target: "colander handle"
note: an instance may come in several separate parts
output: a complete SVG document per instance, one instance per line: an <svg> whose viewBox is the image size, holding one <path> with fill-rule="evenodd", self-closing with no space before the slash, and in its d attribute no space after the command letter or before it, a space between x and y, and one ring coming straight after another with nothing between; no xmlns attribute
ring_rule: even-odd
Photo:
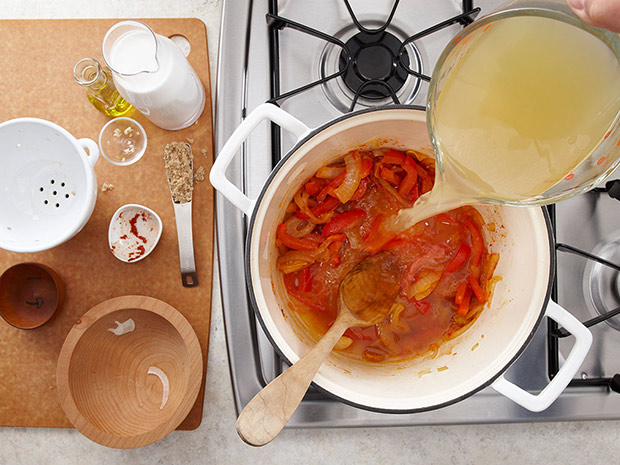
<svg viewBox="0 0 620 465"><path fill-rule="evenodd" d="M99 157L99 149L97 144L92 140L88 138L83 138L78 140L78 144L84 149L86 150L87 158L90 164L94 167Z"/></svg>
<svg viewBox="0 0 620 465"><path fill-rule="evenodd" d="M209 178L212 186L241 211L250 216L257 201L248 197L226 177L226 170L241 147L256 127L264 120L269 120L290 132L299 140L310 132L310 128L285 111L273 104L266 103L258 106L234 131L219 153L212 167Z"/></svg>
<svg viewBox="0 0 620 465"><path fill-rule="evenodd" d="M537 412L543 411L555 401L573 378L583 362L588 352L592 342L592 333L570 313L554 302L550 300L544 315L554 320L575 337L575 342L565 362L558 372L543 390L537 395L532 394L506 380L502 374L491 386L501 394L530 411Z"/></svg>

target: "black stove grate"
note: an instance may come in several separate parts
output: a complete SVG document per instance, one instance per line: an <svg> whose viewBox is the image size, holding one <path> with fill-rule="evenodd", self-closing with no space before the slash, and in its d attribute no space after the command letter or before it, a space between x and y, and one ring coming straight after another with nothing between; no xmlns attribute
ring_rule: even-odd
<svg viewBox="0 0 620 465"><path fill-rule="evenodd" d="M406 49L407 45L457 23L465 26L471 23L480 12L480 8L473 8L473 0L462 0L463 13L447 19L411 36L401 43L395 38L398 44L394 43L393 39L386 39L390 34L386 32L397 10L400 0L395 0L387 19L381 27L373 29L365 28L357 18L348 0L343 0L354 24L359 31L358 40L344 43L337 38L316 29L278 15L278 0L269 0L269 12L266 16L269 33L270 92L272 97L268 102L278 105L285 100L343 75L346 84L355 93L348 111L353 111L360 97L379 100L389 97L396 104L400 103L396 93L406 78L406 74L412 75L422 81L429 82L431 77L411 68ZM337 72L281 94L280 81L280 32L286 27L331 43L341 49L339 68ZM271 127L272 151L272 162L274 167L282 157L280 128L272 123ZM371 69L373 59L383 60L385 71L378 76Z"/></svg>
<svg viewBox="0 0 620 465"><path fill-rule="evenodd" d="M548 326L547 348L548 352L548 374L551 379L556 375L560 368L559 345L559 339L567 337L571 334L564 329L559 327L555 321L549 319ZM573 387L584 386L600 386L607 387L617 392L620 392L620 373L610 377L591 377L584 379L575 378L568 385ZM556 252L570 253L579 256L584 259L596 262L620 272L620 265L613 263L598 256L567 244L556 242L555 247ZM620 314L620 307L618 307L586 321L582 321L585 327L590 327L600 324L609 319ZM615 180L607 183L607 188L595 189L592 193L582 195L598 195L602 192L607 192L612 198L616 198L613 186L618 186L620 181ZM556 224L555 219L555 210L554 206L549 206L548 209L554 229ZM557 281L555 282L552 294L552 298L557 301ZM555 275L557 280L557 269Z"/></svg>
<svg viewBox="0 0 620 465"><path fill-rule="evenodd" d="M349 111L353 111L360 97L371 101L389 98L396 104L400 103L396 93L410 74L422 81L429 82L430 76L412 69L406 47L416 41L457 23L466 26L472 22L480 12L480 8L474 8L472 0L462 0L462 13L438 23L411 36L402 42L387 31L401 0L395 0L387 19L383 25L374 29L365 28L357 18L348 0L343 0L354 24L359 32L345 43L334 36L278 15L278 0L269 0L269 12L266 16L269 33L270 90L271 96L268 102L277 105L310 89L340 77L354 94ZM331 43L341 49L338 70L329 75L283 93L280 88L280 32L286 27ZM548 375L552 379L559 370L559 339L569 335L553 321L549 319L547 335L548 363ZM613 377L594 377L586 379L574 379L568 386L604 386L620 392L620 374ZM555 252L572 253L620 271L620 266L566 244L558 243ZM281 131L279 126L271 124L272 166L276 165L282 157ZM598 324L620 313L620 307L583 323L587 326ZM612 197L615 191L620 198L620 181L613 182L616 189L610 189L610 182L606 188ZM548 206L548 210L555 230L555 206ZM557 281L552 292L552 298L557 301Z"/></svg>

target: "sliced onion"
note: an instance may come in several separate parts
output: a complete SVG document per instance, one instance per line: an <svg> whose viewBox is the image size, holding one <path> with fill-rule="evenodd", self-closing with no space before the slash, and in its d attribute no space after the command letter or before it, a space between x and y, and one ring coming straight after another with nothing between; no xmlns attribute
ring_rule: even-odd
<svg viewBox="0 0 620 465"><path fill-rule="evenodd" d="M380 346L379 341L377 341L367 346L363 351L363 358L368 361L373 362L382 362L387 358L388 354L384 348Z"/></svg>
<svg viewBox="0 0 620 465"><path fill-rule="evenodd" d="M308 220L303 220L293 216L285 222L287 226L287 232L288 234L297 238L302 238L312 232L316 225Z"/></svg>
<svg viewBox="0 0 620 465"><path fill-rule="evenodd" d="M294 250L290 250L276 259L276 268L286 274L288 274L300 270L310 265L315 262L315 258L307 252Z"/></svg>
<svg viewBox="0 0 620 465"><path fill-rule="evenodd" d="M313 223L318 224L323 224L329 222L334 213L334 211L326 212L319 216L314 215L308 205L309 194L304 189L300 189L294 196L294 201L302 213L304 213Z"/></svg>
<svg viewBox="0 0 620 465"><path fill-rule="evenodd" d="M441 271L437 270L422 269L417 275L415 281L406 293L409 299L413 298L417 301L421 300L429 296L437 286L442 275Z"/></svg>
<svg viewBox="0 0 620 465"><path fill-rule="evenodd" d="M335 350L343 350L347 348L353 343L353 339L350 338L346 336L342 336L338 341L334 347Z"/></svg>
<svg viewBox="0 0 620 465"><path fill-rule="evenodd" d="M391 315L390 318L391 329L397 332L402 333L406 333L410 331L410 326L400 317L405 308L403 304L399 303L394 303L390 310Z"/></svg>
<svg viewBox="0 0 620 465"><path fill-rule="evenodd" d="M376 331L381 341L389 351L391 355L397 355L400 351L396 338L391 330L391 326L389 322L383 321L376 325Z"/></svg>
<svg viewBox="0 0 620 465"><path fill-rule="evenodd" d="M339 175L345 171L345 166L341 164L333 165L324 166L318 169L315 176L322 179L332 179Z"/></svg>
<svg viewBox="0 0 620 465"><path fill-rule="evenodd" d="M362 168L361 157L357 151L353 151L345 156L346 174L343 183L334 190L334 194L343 204L347 202L352 198L360 184L362 177Z"/></svg>
<svg viewBox="0 0 620 465"><path fill-rule="evenodd" d="M379 174L382 164L380 163L375 163L375 171L372 178L375 183L379 185L398 201L399 204L404 207L410 207L411 203L401 196L394 187L381 177Z"/></svg>
<svg viewBox="0 0 620 465"><path fill-rule="evenodd" d="M346 234L350 247L355 250L361 248L364 240L361 235L359 229L353 229L345 230L344 234Z"/></svg>
<svg viewBox="0 0 620 465"><path fill-rule="evenodd" d="M322 262L328 260L330 255L328 247L334 242L341 240L341 234L336 234L328 237L323 241L317 250L310 253L315 260Z"/></svg>

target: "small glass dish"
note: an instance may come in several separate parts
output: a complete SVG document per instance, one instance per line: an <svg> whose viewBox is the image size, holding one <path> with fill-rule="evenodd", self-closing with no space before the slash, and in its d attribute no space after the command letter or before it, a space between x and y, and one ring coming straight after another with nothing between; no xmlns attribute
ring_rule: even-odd
<svg viewBox="0 0 620 465"><path fill-rule="evenodd" d="M99 136L99 146L102 154L106 160L115 165L120 166L125 166L130 165L138 161L144 155L147 145L147 135L142 125L132 118L124 117L118 117L111 120L103 126Z"/></svg>

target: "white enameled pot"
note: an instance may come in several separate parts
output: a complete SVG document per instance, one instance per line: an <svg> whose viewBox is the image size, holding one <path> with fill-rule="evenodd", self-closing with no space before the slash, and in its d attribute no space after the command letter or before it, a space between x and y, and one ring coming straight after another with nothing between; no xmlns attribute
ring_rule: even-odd
<svg viewBox="0 0 620 465"><path fill-rule="evenodd" d="M496 285L492 301L468 331L442 345L436 356L413 359L405 362L376 364L354 361L334 351L314 379L315 385L346 403L373 411L405 413L426 410L448 405L463 399L489 385L502 394L531 411L543 411L559 396L579 368L591 345L592 334L570 314L549 299L554 266L553 239L547 217L542 208L511 207L485 204L479 208L486 221L496 225L494 232L484 231L486 243L490 251L501 254L495 275L503 277ZM275 105L263 104L253 111L237 129L219 153L210 175L213 186L251 219L246 243L246 277L254 307L265 332L278 352L292 364L308 351L308 343L288 321L295 317L287 312L282 282L276 269L275 230L296 190L322 166L332 162L353 148L375 148L388 146L432 153L424 110L408 106L393 106L351 113L313 130ZM254 128L264 119L274 122L297 137L298 143L273 170L257 199L249 199L225 177L226 168ZM529 393L504 378L503 374L524 350L544 316L550 317L574 335L575 344L559 372L539 394Z"/></svg>

